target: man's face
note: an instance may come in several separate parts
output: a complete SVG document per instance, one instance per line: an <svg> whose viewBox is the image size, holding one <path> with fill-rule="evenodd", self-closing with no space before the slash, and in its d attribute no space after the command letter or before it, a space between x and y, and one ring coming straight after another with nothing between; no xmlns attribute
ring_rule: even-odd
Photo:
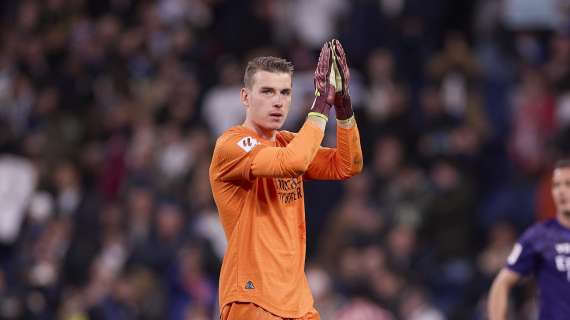
<svg viewBox="0 0 570 320"><path fill-rule="evenodd" d="M553 176L552 193L554 201L556 205L558 214L563 214L566 218L570 218L570 167L562 167L554 170Z"/></svg>
<svg viewBox="0 0 570 320"><path fill-rule="evenodd" d="M292 82L290 73L278 73L263 71L257 71L253 78L253 84L251 88L243 88L241 92L241 99L243 104L248 108L246 121L250 121L255 125L264 130L276 130L282 127L286 119L291 104Z"/></svg>

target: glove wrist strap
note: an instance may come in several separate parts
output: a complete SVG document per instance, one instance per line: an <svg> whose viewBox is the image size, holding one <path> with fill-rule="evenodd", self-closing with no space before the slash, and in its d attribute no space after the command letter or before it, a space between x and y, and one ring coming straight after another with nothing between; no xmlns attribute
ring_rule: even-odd
<svg viewBox="0 0 570 320"><path fill-rule="evenodd" d="M313 116L318 117L325 120L326 123L328 121L328 117L325 115L321 113L317 112L310 112L309 111L308 116Z"/></svg>
<svg viewBox="0 0 570 320"><path fill-rule="evenodd" d="M337 119L337 126L345 128L350 128L354 126L355 121L354 114L347 119Z"/></svg>

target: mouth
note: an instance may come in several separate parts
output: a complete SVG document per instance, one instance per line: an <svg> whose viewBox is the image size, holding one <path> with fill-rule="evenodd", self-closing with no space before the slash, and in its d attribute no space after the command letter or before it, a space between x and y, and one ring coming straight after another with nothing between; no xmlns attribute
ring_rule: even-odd
<svg viewBox="0 0 570 320"><path fill-rule="evenodd" d="M283 114L278 112L273 112L269 114L270 118L271 118L275 120L281 120L283 118Z"/></svg>

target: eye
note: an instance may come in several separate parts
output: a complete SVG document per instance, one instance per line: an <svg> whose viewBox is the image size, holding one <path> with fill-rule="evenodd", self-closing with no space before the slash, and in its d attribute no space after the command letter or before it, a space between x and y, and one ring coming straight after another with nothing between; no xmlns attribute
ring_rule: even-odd
<svg viewBox="0 0 570 320"><path fill-rule="evenodd" d="M285 90L283 90L282 89L281 94L285 96L290 96L291 94L291 90L287 90L289 89Z"/></svg>

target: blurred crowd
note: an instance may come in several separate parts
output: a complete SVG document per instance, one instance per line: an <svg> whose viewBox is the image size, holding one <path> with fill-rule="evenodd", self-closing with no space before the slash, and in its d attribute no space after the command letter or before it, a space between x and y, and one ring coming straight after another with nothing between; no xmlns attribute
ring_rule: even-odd
<svg viewBox="0 0 570 320"><path fill-rule="evenodd" d="M335 36L347 50L352 77L351 90L365 155L365 172L345 182L306 182L308 234L307 276L323 319L402 319L406 320L485 319L485 300L490 284L522 230L532 222L555 215L550 195L550 169L553 161L570 151L570 5L568 0L489 0L467 1L439 0L153 0L6 0L0 2L0 319L217 319L217 278L226 244L208 184L208 170L214 139L227 128L241 122L245 113L239 99L244 64L255 55L276 55L290 59L295 65L293 105L285 129L297 131L313 96L312 76L321 44ZM517 290L514 318L534 320L537 308L528 283ZM334 146L335 122L331 122L325 143Z"/></svg>

